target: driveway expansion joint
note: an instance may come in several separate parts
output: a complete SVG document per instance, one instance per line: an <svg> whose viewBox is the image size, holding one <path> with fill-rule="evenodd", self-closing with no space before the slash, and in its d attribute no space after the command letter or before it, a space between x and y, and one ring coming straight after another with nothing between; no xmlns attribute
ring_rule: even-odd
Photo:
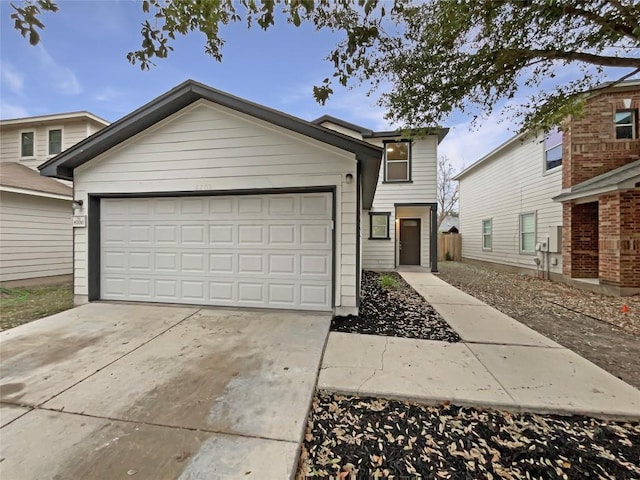
<svg viewBox="0 0 640 480"><path fill-rule="evenodd" d="M115 359L109 362L93 372L47 399L34 406L36 408L40 408L47 403L73 388L105 369L127 356L145 346L180 324L191 318L203 309L198 309L195 311L188 315L139 345L123 354Z"/></svg>
<svg viewBox="0 0 640 480"><path fill-rule="evenodd" d="M171 425L160 423L136 420L125 419L116 417L96 415L89 414L82 412L65 411L64 408L57 409L38 406L29 411L40 410L62 414L119 422L138 425L151 426L195 432L202 432L221 435L236 436L240 437L288 443L296 443L295 441L250 434L235 432L230 432L222 430Z"/></svg>

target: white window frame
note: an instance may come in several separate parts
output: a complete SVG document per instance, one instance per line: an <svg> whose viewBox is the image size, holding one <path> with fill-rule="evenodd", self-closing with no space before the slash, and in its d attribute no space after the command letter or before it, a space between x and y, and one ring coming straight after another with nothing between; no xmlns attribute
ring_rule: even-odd
<svg viewBox="0 0 640 480"><path fill-rule="evenodd" d="M544 136L543 143L544 157L543 162L544 160L543 168L545 173L554 172L561 169L563 160L562 150L563 140L563 135L560 130L561 136L560 141L547 148L546 141L547 137L551 132L547 132ZM549 152L560 146L561 155L560 160L560 164L554 167L549 168L549 162L547 157Z"/></svg>
<svg viewBox="0 0 640 480"><path fill-rule="evenodd" d="M637 124L638 110L629 108L630 109L620 109L615 111L614 116L614 129L615 139L625 141L633 140L637 139ZM616 121L616 117L618 113L627 113L631 113L631 124L623 124L619 125ZM625 127L630 126L632 130L632 138L618 138L618 127Z"/></svg>
<svg viewBox="0 0 640 480"><path fill-rule="evenodd" d="M482 251L492 251L493 239L493 235L492 218L488 219L482 219ZM490 247L486 247L485 242L485 237L489 238ZM488 222L489 228L489 233L485 233L485 224Z"/></svg>
<svg viewBox="0 0 640 480"><path fill-rule="evenodd" d="M519 242L519 251L521 254L536 255L536 250L535 246L537 241L537 212L532 211L530 212L524 212L520 214L518 218L519 224L519 229L518 227L519 234L518 238ZM532 250L523 250L523 234L533 234L534 239L533 246ZM530 215L533 215L533 232L523 232L523 218Z"/></svg>
<svg viewBox="0 0 640 480"><path fill-rule="evenodd" d="M390 240L390 216L391 216L390 212L369 212L369 223L370 221L369 230L369 240ZM373 217L386 217L386 236L382 237L383 236L374 236L373 231Z"/></svg>
<svg viewBox="0 0 640 480"><path fill-rule="evenodd" d="M62 126L52 126L47 128L47 133L46 137L47 145L46 150L47 148L47 157L53 157L59 154L57 153L50 153L50 132L56 130L60 130L61 135L60 142L60 153L64 150L64 130Z"/></svg>
<svg viewBox="0 0 640 480"><path fill-rule="evenodd" d="M411 174L411 166L412 146L412 142L407 140L391 140L383 142L384 150L384 183L409 183L412 181ZM387 146L390 144L401 144L406 142L407 146L407 160L389 160L387 157ZM405 179L388 179L388 169L387 167L389 163L407 163L407 175Z"/></svg>
<svg viewBox="0 0 640 480"><path fill-rule="evenodd" d="M36 129L25 129L19 131L19 158L24 159L29 159L36 158ZM23 156L22 145L22 135L26 133L33 133L33 150L32 155L28 156Z"/></svg>

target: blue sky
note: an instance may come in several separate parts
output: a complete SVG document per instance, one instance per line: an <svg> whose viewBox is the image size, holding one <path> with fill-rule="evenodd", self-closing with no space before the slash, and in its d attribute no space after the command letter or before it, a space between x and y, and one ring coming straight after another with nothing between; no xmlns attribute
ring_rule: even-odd
<svg viewBox="0 0 640 480"><path fill-rule="evenodd" d="M243 23L224 28L221 35L226 41L221 64L204 53L204 37L199 32L178 39L168 59L159 60L149 72L127 63L126 54L140 46L140 25L144 17L138 2L108 0L102 1L58 0L60 12L43 16L46 27L41 36L41 44L34 48L14 30L10 17L11 9L8 1L0 0L0 118L9 118L81 110L87 110L110 121L114 121L185 80L191 78L236 95L309 120L328 114L374 129L385 129L390 127L383 117L384 111L377 105L375 96L367 97L366 88L348 89L334 86L335 95L322 107L312 99L312 87L332 73L331 65L323 60L340 37L327 32L317 32L308 25L297 28L282 21L266 32L257 28L247 29ZM456 167L467 166L514 134L508 122L501 122L501 114L495 113L474 130L470 129L470 119L460 114L453 114L445 126L453 127L439 151L449 156Z"/></svg>

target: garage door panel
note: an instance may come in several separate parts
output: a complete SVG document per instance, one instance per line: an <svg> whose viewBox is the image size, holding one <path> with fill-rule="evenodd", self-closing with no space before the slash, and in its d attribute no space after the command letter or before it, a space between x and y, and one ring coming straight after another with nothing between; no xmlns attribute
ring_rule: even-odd
<svg viewBox="0 0 640 480"><path fill-rule="evenodd" d="M102 275L101 294L104 299L140 301L326 310L331 308L332 263L331 194L279 194L262 196L208 197L138 199L103 199L101 211ZM139 201L143 206L131 206Z"/></svg>

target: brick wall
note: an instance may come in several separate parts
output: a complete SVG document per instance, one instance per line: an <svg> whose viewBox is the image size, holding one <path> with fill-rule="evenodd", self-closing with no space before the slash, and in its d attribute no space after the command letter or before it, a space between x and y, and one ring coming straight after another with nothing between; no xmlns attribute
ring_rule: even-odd
<svg viewBox="0 0 640 480"><path fill-rule="evenodd" d="M620 272L621 244L620 232L621 228L620 211L620 193L599 196L599 271L600 281L615 284L620 284Z"/></svg>
<svg viewBox="0 0 640 480"><path fill-rule="evenodd" d="M636 188L634 191L630 191L619 194L620 212L620 286L640 288L640 188Z"/></svg>
<svg viewBox="0 0 640 480"><path fill-rule="evenodd" d="M570 239L569 243L564 241L563 260L563 273L573 278L597 278L599 274L598 247L598 203L594 202L583 204L575 204L568 202L563 205L563 238Z"/></svg>
<svg viewBox="0 0 640 480"><path fill-rule="evenodd" d="M579 118L571 118L565 123L563 141L563 188L568 188L574 185L631 162L640 154L640 142L636 133L636 140L619 140L615 138L614 120L616 111L628 108L640 109L640 90L627 91L621 90L601 94L588 100L585 109L585 114ZM631 99L630 107L625 106L624 99Z"/></svg>

